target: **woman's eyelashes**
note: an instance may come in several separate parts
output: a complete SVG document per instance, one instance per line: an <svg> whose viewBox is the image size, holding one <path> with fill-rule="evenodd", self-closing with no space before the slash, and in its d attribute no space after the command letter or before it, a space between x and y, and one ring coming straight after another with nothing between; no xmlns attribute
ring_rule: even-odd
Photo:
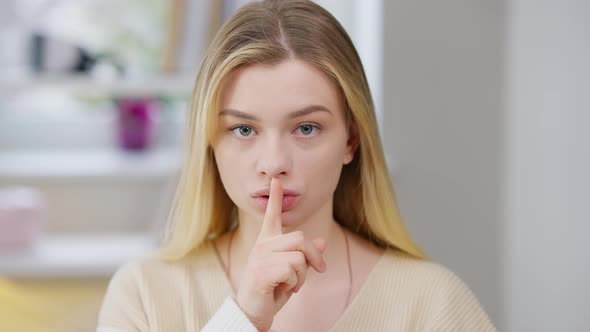
<svg viewBox="0 0 590 332"><path fill-rule="evenodd" d="M229 131L233 133L235 136L240 137L244 137L244 138L253 136L250 134L254 133L254 129L252 127L244 125L239 125L230 128Z"/></svg>
<svg viewBox="0 0 590 332"><path fill-rule="evenodd" d="M294 132L300 137L308 138L317 136L322 128L318 124L310 123L302 123L296 128ZM233 135L240 139L248 139L254 136L256 130L250 126L243 124L239 124L228 129Z"/></svg>

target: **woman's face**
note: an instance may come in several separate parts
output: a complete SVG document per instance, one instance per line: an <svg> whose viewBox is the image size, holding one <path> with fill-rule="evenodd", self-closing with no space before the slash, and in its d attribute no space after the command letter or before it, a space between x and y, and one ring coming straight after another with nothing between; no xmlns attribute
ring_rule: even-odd
<svg viewBox="0 0 590 332"><path fill-rule="evenodd" d="M314 218L332 218L332 207L333 197L343 166L352 160L355 147L349 141L345 109L337 89L326 75L311 65L299 60L288 60L276 65L255 64L238 69L225 79L221 87L218 102L218 127L212 146L222 182L228 195L237 206L241 217L261 222L266 208L265 199L252 197L258 190L269 189L271 177L280 178L284 193L282 222L284 227L294 227ZM291 193L299 196L289 198Z"/></svg>

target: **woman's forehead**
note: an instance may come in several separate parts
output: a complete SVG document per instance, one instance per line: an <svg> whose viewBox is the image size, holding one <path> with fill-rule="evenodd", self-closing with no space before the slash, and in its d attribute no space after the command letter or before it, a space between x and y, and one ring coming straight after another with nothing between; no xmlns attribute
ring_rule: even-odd
<svg viewBox="0 0 590 332"><path fill-rule="evenodd" d="M225 78L220 89L218 105L218 113L227 110L235 110L249 113L254 112L263 114L270 113L285 113L285 115L314 106L336 113L342 109L341 97L335 85L327 75L312 65L299 60L289 60L273 65L259 64L249 65L236 70Z"/></svg>

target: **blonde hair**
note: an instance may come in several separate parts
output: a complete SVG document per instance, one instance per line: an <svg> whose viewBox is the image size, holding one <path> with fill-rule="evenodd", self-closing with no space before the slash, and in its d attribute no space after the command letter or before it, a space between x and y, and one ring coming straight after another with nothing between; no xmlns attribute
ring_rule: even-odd
<svg viewBox="0 0 590 332"><path fill-rule="evenodd" d="M319 68L331 79L339 90L356 132L359 145L351 162L343 167L334 198L333 214L338 223L379 246L398 249L417 258L428 259L412 240L401 219L379 136L372 98L361 61L348 34L334 17L320 6L310 1L283 0L279 1L267 0L246 4L224 24L212 42L199 70L187 119L187 140L185 157L168 219L163 243L157 254L162 258L170 260L180 259L199 247L208 240L214 239L231 229L236 207L225 191L219 175L210 142L215 134L218 92L223 79L231 72L243 66L253 64L277 64L285 60L295 58Z"/></svg>

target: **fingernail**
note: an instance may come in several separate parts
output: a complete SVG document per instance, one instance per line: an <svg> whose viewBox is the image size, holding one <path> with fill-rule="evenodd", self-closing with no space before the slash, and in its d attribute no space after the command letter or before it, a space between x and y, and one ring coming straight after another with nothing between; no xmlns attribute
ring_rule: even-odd
<svg viewBox="0 0 590 332"><path fill-rule="evenodd" d="M322 270L326 271L324 270L326 270L326 265L324 261L322 261L321 264Z"/></svg>

